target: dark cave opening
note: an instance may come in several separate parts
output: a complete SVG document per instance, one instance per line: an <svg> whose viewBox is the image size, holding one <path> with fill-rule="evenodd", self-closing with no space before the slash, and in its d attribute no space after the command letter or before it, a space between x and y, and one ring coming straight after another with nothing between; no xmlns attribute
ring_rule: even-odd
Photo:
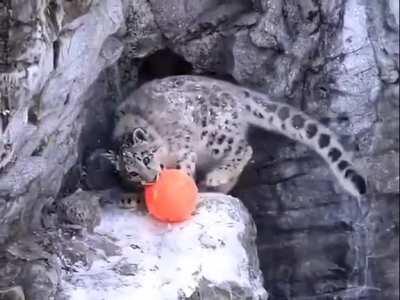
<svg viewBox="0 0 400 300"><path fill-rule="evenodd" d="M140 66L138 74L139 81L139 85L143 83L151 80L165 77L175 75L182 75L191 74L193 70L192 65L188 62L181 56L167 48L165 49L159 50L143 59L143 61Z"/></svg>
<svg viewBox="0 0 400 300"><path fill-rule="evenodd" d="M168 48L165 48L157 51L150 55L144 58L140 65L138 73L138 86L146 82L154 79L158 79L170 76L181 75L200 75L226 81L237 84L237 82L231 74L225 73L218 73L214 71L200 71L195 69L190 62L189 62L182 56L174 52Z"/></svg>

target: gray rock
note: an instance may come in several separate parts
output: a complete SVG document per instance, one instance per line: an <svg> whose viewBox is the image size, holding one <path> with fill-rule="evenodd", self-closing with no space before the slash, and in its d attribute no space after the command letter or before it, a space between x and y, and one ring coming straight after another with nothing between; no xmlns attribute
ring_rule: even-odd
<svg viewBox="0 0 400 300"><path fill-rule="evenodd" d="M121 259L113 268L113 269L116 273L121 275L124 276L134 276L137 274L138 270L138 266L139 265L130 263L125 259Z"/></svg>
<svg viewBox="0 0 400 300"><path fill-rule="evenodd" d="M254 296L253 292L249 289L245 289L234 282L225 282L217 286L212 282L205 279L201 279L199 286L193 294L188 298L183 298L181 299L196 300L202 300L211 299L226 300L257 299L263 299L263 296Z"/></svg>
<svg viewBox="0 0 400 300"><path fill-rule="evenodd" d="M199 73L227 79L259 90L298 107L329 125L355 153L357 165L367 174L370 185L367 197L358 202L343 194L319 159L307 149L272 134L255 132L252 139L255 151L254 162L248 166L235 192L250 210L258 229L258 253L270 299L315 299L339 297L346 299L394 299L399 295L398 271L395 267L398 260L398 210L399 184L398 164L399 142L399 13L397 0L360 2L355 0L282 1L274 0L197 1L193 0L92 1L5 1L0 7L0 289L21 285L26 296L47 297L54 295L54 283L58 280L53 271L60 265L66 273L91 267L94 261L121 253L112 240L89 235L82 237L56 232L58 222L52 204L72 194L78 189L111 189L101 196L101 203L112 203L120 194L118 180L97 156L99 149L109 149L114 108L127 92L153 77L185 72ZM223 287L212 288L205 279L191 297L246 297L248 291L237 291L235 283L226 282L231 294ZM204 247L219 249L221 243L205 234L201 239ZM163 72L155 74L145 66L150 62ZM30 285L28 276L38 276L39 281ZM244 246L252 257L256 257L254 248ZM60 261L43 264L54 256Z"/></svg>
<svg viewBox="0 0 400 300"><path fill-rule="evenodd" d="M369 178L371 182L371 188L374 188L378 193L387 194L385 193L394 194L399 193L399 186L400 182L399 175L399 155L395 150L391 150L375 156L371 158L367 158L365 161L365 166L369 174Z"/></svg>
<svg viewBox="0 0 400 300"><path fill-rule="evenodd" d="M382 97L378 104L377 111L378 118L375 122L373 130L371 130L371 138L369 141L370 150L378 154L392 149L398 152L399 150L399 134L398 136L399 128L399 90L398 85L394 85L390 84L385 86L381 96Z"/></svg>
<svg viewBox="0 0 400 300"><path fill-rule="evenodd" d="M90 232L92 232L96 226L100 224L101 217L102 211L100 207L99 200L99 196L93 193L87 192L82 190L78 190L73 194L60 200L56 202L58 219L60 224L81 229L86 229Z"/></svg>
<svg viewBox="0 0 400 300"><path fill-rule="evenodd" d="M186 32L192 30L193 25L197 26L197 21L205 12L213 10L218 4L218 2L214 0L203 0L199 1L191 0L187 1L179 0L173 0L167 3L161 0L151 0L150 3L156 22L163 33L167 38L173 40L178 38Z"/></svg>
<svg viewBox="0 0 400 300"><path fill-rule="evenodd" d="M59 271L51 265L43 261L36 261L27 264L24 268L22 277L25 295L27 299L37 300L42 299L49 299L54 298L58 286L59 278Z"/></svg>
<svg viewBox="0 0 400 300"><path fill-rule="evenodd" d="M24 292L20 286L17 286L9 288L0 290L0 300L25 300Z"/></svg>
<svg viewBox="0 0 400 300"><path fill-rule="evenodd" d="M256 232L253 221L245 208L238 199L218 194L201 194L198 207L194 216L189 220L182 223L172 224L160 223L147 214L139 211L122 210L112 206L106 207L101 224L95 230L94 239L101 240L106 237L122 250L113 256L97 257L90 268L84 267L64 276L61 285L63 295L70 299L96 299L103 298L129 299L137 297L151 299L267 299L267 294L262 285L262 277L259 267L255 242Z"/></svg>
<svg viewBox="0 0 400 300"><path fill-rule="evenodd" d="M124 50L116 65L109 70L110 76L112 79L115 92L114 94L118 101L122 101L124 96L139 83L138 71L140 64L140 59L145 57L164 47L164 42L162 33L159 28L152 12L152 8L149 2L144 0L136 1L136 0L123 1L124 9L124 23L118 34L124 45Z"/></svg>
<svg viewBox="0 0 400 300"><path fill-rule="evenodd" d="M6 68L0 76L9 83L1 91L2 103L8 102L10 113L3 121L2 140L10 149L6 154L6 161L0 175L0 198L13 200L1 201L0 216L3 221L0 231L0 244L15 233L9 225L16 222L21 222L23 227L29 228L29 221L35 208L42 206L40 202L59 192L63 177L76 161L78 154L77 143L84 121L83 114L85 110L84 104L88 95L87 90L102 70L116 59L120 48L114 39L106 39L118 30L123 23L122 6L118 1L93 1L88 8L83 8L68 19L68 9L62 7L64 3L55 4L47 9L44 5L33 5L26 3L10 4L11 6L2 6L2 12L12 13L13 19L21 21L10 23L10 28L5 28L10 38L6 45L9 47ZM12 16L2 15L6 20ZM18 221L22 214L24 220ZM101 23L102 30L97 30ZM31 22L34 18L38 22Z"/></svg>

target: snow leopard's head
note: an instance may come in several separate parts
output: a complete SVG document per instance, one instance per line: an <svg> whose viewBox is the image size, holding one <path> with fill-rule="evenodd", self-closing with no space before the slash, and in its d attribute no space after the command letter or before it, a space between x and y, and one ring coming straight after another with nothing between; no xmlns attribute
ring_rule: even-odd
<svg viewBox="0 0 400 300"><path fill-rule="evenodd" d="M132 132L125 134L122 138L118 154L119 170L122 176L130 182L144 184L156 181L160 171L163 167L159 160L160 154L162 150L160 144L151 137L144 128L135 128Z"/></svg>

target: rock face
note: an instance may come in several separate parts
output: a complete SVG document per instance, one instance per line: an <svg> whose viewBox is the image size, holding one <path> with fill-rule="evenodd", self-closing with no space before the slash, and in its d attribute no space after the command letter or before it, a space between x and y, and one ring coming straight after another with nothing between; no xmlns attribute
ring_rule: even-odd
<svg viewBox="0 0 400 300"><path fill-rule="evenodd" d="M121 3L112 1L100 1L70 15L67 6L53 1L31 1L26 4L15 1L6 1L1 7L2 24L7 25L2 42L4 50L2 54L1 92L2 128L1 145L0 212L2 223L0 230L0 243L4 243L9 237L27 229L30 224L32 211L40 210L44 198L57 196L64 176L75 163L78 157L78 142L85 119L85 101L91 92L88 89L103 69L117 60L122 50L122 43L110 36L120 28L123 19ZM9 227L16 222L22 226Z"/></svg>
<svg viewBox="0 0 400 300"><path fill-rule="evenodd" d="M76 256L59 254L69 250L53 231L58 221L54 216L61 199L80 189L91 190L95 198L98 190L118 186L118 181L106 163L97 158L96 153L108 148L114 108L134 86L156 77L178 74L201 74L226 79L261 91L300 108L329 125L355 153L357 164L369 178L368 196L356 202L337 188L330 173L316 155L299 145L274 135L256 131L251 134L255 155L234 192L247 206L256 222L258 231L258 250L266 288L272 299L314 299L339 297L343 299L393 299L399 296L398 276L399 178L399 12L398 1L316 0L297 1L261 0L218 1L214 0L98 0L84 1L38 0L26 1L0 0L0 299L4 289L19 298L24 291L26 299L47 299L55 296L62 274L77 260L90 264L93 257L84 255L87 245L71 240ZM207 280L199 287L211 299L207 291ZM44 251L49 244L53 244L52 251Z"/></svg>
<svg viewBox="0 0 400 300"><path fill-rule="evenodd" d="M254 223L247 211L238 199L218 194L203 194L200 198L200 202L195 216L190 220L179 224L167 226L154 220L142 212L134 212L117 208L111 205L104 208L101 224L87 243L108 244L113 245L114 251L104 254L104 249L99 247L96 254L98 258L94 260L91 267L75 265L74 271L63 275L61 294L68 299L74 300L83 299L87 300L104 299L233 299L267 299L267 295L262 285L262 278L258 263L255 244L256 232Z"/></svg>

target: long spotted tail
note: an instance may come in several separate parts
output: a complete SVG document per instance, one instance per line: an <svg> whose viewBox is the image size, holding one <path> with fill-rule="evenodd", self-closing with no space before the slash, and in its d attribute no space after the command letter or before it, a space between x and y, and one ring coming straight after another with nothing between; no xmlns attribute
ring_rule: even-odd
<svg viewBox="0 0 400 300"><path fill-rule="evenodd" d="M334 133L326 127L302 112L290 106L270 101L266 96L257 93L253 98L254 101L249 101L244 105L244 109L248 114L250 123L258 127L277 132L307 145L316 151L329 165L332 171L345 190L357 197L366 193L367 188L366 181L355 169L351 161L350 154L346 152Z"/></svg>

